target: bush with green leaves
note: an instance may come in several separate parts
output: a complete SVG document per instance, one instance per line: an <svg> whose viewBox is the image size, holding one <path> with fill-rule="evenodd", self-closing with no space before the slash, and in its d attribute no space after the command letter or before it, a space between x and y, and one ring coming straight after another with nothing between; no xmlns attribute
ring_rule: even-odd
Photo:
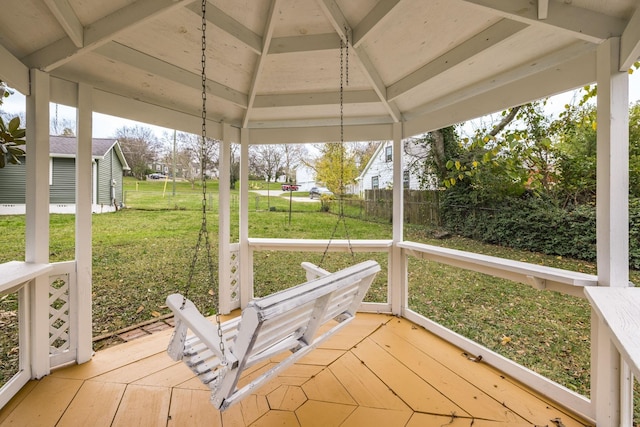
<svg viewBox="0 0 640 427"><path fill-rule="evenodd" d="M520 198L506 198L501 202L493 204L478 203L476 198L470 192L449 190L443 199L442 208L444 226L451 232L488 243L525 250L595 262L596 256L596 213L595 206L586 204L562 206L552 200L526 195ZM640 198L631 198L629 210L629 224L630 236L629 259L631 268L640 270Z"/></svg>

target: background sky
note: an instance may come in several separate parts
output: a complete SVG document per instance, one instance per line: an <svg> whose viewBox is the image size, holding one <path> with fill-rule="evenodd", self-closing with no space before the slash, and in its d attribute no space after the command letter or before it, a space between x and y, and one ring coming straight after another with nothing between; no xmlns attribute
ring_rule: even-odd
<svg viewBox="0 0 640 427"><path fill-rule="evenodd" d="M173 130L121 118L97 113L93 113L93 137L98 138L106 138L113 137L118 129L127 126L131 127L137 125L148 127L152 129L158 138L162 138L165 133L172 135ZM549 98L546 108L548 113L556 115L564 109L564 105L574 103L576 91L571 91ZM11 114L17 114L25 112L25 97L17 91L11 97L5 98L4 103L1 109ZM629 97L631 104L640 100L640 69L629 76ZM61 123L65 120L75 124L75 108L69 107L62 105L57 105L57 112L58 119ZM56 114L56 105L52 103L50 112L52 121Z"/></svg>

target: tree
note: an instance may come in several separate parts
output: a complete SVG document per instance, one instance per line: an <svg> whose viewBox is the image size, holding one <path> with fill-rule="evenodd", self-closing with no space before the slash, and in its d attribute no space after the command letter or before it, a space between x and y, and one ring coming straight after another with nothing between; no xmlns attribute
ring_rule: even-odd
<svg viewBox="0 0 640 427"><path fill-rule="evenodd" d="M26 134L25 130L21 125L21 121L19 116L7 118L0 115L0 168L4 168L7 162L14 164L20 164L19 157L25 155L25 150L21 147L26 144L25 136ZM2 105L4 99L12 94L12 91L8 88L4 82L0 80L0 105Z"/></svg>
<svg viewBox="0 0 640 427"><path fill-rule="evenodd" d="M282 166L283 172L286 178L286 182L296 182L296 167L300 164L302 159L307 155L307 150L303 145L297 144L287 144L283 146L283 159Z"/></svg>
<svg viewBox="0 0 640 427"><path fill-rule="evenodd" d="M273 180L277 180L280 170L284 164L285 154L285 149L279 145L255 145L250 147L249 166L252 173L259 176L264 176L269 183Z"/></svg>
<svg viewBox="0 0 640 427"><path fill-rule="evenodd" d="M125 126L116 130L116 139L120 142L124 155L133 174L138 179L144 179L149 169L149 165L158 157L160 150L160 143L150 128L142 126L136 125L132 127Z"/></svg>
<svg viewBox="0 0 640 427"><path fill-rule="evenodd" d="M455 158L461 154L458 142L458 137L455 126L450 126L445 128L439 129L419 136L410 140L408 144L404 144L404 153L410 160L407 166L410 171L419 178L420 184L424 189L432 186L439 187L444 186L444 182L448 177L449 171L446 166L448 159Z"/></svg>
<svg viewBox="0 0 640 427"><path fill-rule="evenodd" d="M343 195L345 192L346 186L353 183L358 175L354 153L347 149L347 144L339 143L328 143L318 146L321 155L310 165L314 170L316 174L316 180L325 184L327 188L336 194Z"/></svg>
<svg viewBox="0 0 640 427"><path fill-rule="evenodd" d="M447 159L446 165L447 173L444 180L445 187L449 188L463 182L468 189L476 193L479 201L490 202L508 197L519 196L527 192L539 195L549 193L553 184L557 181L557 170L553 167L557 154L550 138L550 120L543 112L544 100L512 108L503 112L501 120L489 129L485 128L478 129L473 137L461 139L458 156Z"/></svg>

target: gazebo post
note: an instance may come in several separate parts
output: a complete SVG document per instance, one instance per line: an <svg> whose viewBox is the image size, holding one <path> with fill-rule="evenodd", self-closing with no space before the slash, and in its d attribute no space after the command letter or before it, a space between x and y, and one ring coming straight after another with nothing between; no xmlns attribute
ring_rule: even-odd
<svg viewBox="0 0 640 427"><path fill-rule="evenodd" d="M26 98L26 116L27 121L26 148L29 157L26 163L26 250L25 257L27 262L45 264L49 262L49 166L49 122L50 76L46 73L36 69L30 69L31 92ZM32 378L40 378L50 373L49 356L49 330L48 326L49 306L49 276L39 276L30 283L28 291L29 329L30 362Z"/></svg>
<svg viewBox="0 0 640 427"><path fill-rule="evenodd" d="M408 297L407 280L407 259L403 255L402 250L398 245L403 239L404 211L403 164L402 133L402 123L393 123L393 197L392 235L393 243L390 256L389 277L389 296L393 314L400 316L406 307Z"/></svg>
<svg viewBox="0 0 640 427"><path fill-rule="evenodd" d="M76 183L75 248L76 270L76 289L72 294L77 298L71 298L71 302L74 306L71 311L78 314L72 318L71 324L72 346L74 340L77 347L76 359L77 363L83 363L91 359L93 351L92 346L92 215L93 185L92 172L93 168L92 159L92 96L93 88L85 83L79 83L77 99L77 158L75 163L76 171Z"/></svg>
<svg viewBox="0 0 640 427"><path fill-rule="evenodd" d="M597 266L599 286L627 287L629 282L628 182L629 178L628 163L629 86L628 72L619 72L620 38L610 38L599 46L597 52L597 82L598 86L597 109L598 124L597 133ZM605 325L592 311L591 392L597 425L632 425L628 415L620 412L621 406L628 405L631 397L631 378L620 357L605 331Z"/></svg>

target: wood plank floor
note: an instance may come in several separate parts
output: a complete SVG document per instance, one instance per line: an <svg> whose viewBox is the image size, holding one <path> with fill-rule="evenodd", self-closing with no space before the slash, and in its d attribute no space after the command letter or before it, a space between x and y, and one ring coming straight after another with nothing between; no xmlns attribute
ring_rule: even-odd
<svg viewBox="0 0 640 427"><path fill-rule="evenodd" d="M182 363L173 362L165 353L171 331L163 331L97 352L91 362L60 369L40 380L30 382L0 412L0 426L177 426L399 426L465 426L474 427L525 426L574 427L590 425L485 364L472 361L459 350L406 320L390 316L360 313L352 324L245 400L221 414L209 404L209 392ZM247 376L258 375L273 359Z"/></svg>

